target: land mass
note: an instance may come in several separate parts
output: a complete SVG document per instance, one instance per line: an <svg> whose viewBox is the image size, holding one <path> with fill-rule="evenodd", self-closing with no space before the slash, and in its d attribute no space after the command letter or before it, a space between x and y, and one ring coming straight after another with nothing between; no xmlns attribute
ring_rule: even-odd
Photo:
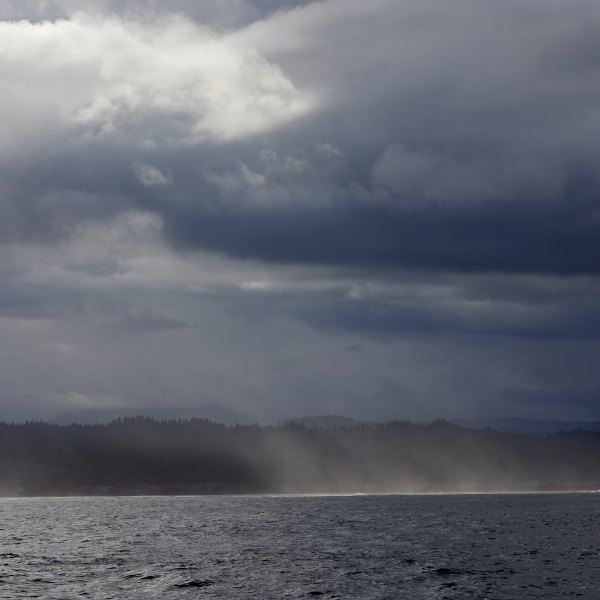
<svg viewBox="0 0 600 600"><path fill-rule="evenodd" d="M277 426L227 426L204 419L165 420L138 417L118 419L108 424L63 426L37 422L21 424L0 424L0 494L5 496L258 493L406 493L600 490L600 432L581 430L537 435L468 428L441 421L424 425L397 421L383 424L333 423L328 427L311 427L302 422L290 422Z"/></svg>

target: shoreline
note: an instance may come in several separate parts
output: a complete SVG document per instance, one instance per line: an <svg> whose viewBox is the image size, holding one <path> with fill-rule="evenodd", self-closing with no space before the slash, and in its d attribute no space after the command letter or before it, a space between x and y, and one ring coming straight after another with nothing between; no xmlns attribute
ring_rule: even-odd
<svg viewBox="0 0 600 600"><path fill-rule="evenodd" d="M288 498L350 498L373 497L430 497L493 496L546 496L569 495L589 495L600 494L600 489L534 490L471 491L403 492L313 492L233 493L176 493L172 494L158 493L145 493L135 494L129 493L117 494L86 494L10 495L0 495L0 501L15 500L66 500L133 499L180 498Z"/></svg>

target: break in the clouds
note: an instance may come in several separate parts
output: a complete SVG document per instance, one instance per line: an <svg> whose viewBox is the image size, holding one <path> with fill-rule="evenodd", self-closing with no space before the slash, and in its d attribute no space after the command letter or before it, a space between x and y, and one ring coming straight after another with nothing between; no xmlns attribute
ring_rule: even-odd
<svg viewBox="0 0 600 600"><path fill-rule="evenodd" d="M277 419L301 414L338 413L369 419L516 416L574 419L600 418L599 381L594 359L600 343L600 180L598 176L600 117L600 8L585 0L520 2L357 0L306 2L125 2L56 0L52 2L5 2L0 9L0 331L3 338L0 383L3 418L51 417L97 411L227 409L246 418Z"/></svg>

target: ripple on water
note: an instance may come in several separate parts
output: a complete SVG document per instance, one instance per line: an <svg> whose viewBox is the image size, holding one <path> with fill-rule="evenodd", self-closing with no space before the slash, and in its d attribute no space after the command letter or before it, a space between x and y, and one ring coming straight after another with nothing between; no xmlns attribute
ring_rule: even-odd
<svg viewBox="0 0 600 600"><path fill-rule="evenodd" d="M203 588L213 586L214 582L210 580L193 580L183 583L175 584L175 587L180 588Z"/></svg>
<svg viewBox="0 0 600 600"><path fill-rule="evenodd" d="M306 498L137 498L0 500L0 599L40 597L52 600L127 598L168 600L190 597L239 599L246 598L294 598L309 597L379 599L420 598L460 600L464 598L491 598L498 600L521 598L560 599L571 597L595 598L600 575L598 495L523 496Z"/></svg>

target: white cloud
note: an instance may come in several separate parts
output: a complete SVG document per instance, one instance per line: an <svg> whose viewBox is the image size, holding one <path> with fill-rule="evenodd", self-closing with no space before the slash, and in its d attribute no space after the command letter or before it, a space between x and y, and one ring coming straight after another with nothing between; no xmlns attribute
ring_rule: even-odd
<svg viewBox="0 0 600 600"><path fill-rule="evenodd" d="M137 177L141 184L147 187L161 186L168 185L171 181L171 177L157 168L150 165L140 163L135 165L134 170Z"/></svg>
<svg viewBox="0 0 600 600"><path fill-rule="evenodd" d="M216 172L209 172L206 177L207 181L217 187L225 194L232 194L241 192L250 188L262 187L266 185L267 181L265 176L248 168L245 164L241 163L236 171Z"/></svg>
<svg viewBox="0 0 600 600"><path fill-rule="evenodd" d="M222 141L237 139L276 127L308 111L311 102L298 91L277 65L268 62L248 44L243 44L233 35L218 35L181 17L172 17L158 24L143 24L114 17L95 18L80 14L68 19L34 24L27 21L0 23L0 78L3 90L0 100L0 111L11 118L2 120L0 131L5 149L23 142L24 138L36 140L52 131L64 131L65 127L78 130L87 136L119 135L131 142L148 145L154 143L187 143L205 140Z"/></svg>
<svg viewBox="0 0 600 600"><path fill-rule="evenodd" d="M318 152L325 157L330 158L338 158L343 156L343 152L338 148L334 145L326 142L325 143L321 143L316 146Z"/></svg>

